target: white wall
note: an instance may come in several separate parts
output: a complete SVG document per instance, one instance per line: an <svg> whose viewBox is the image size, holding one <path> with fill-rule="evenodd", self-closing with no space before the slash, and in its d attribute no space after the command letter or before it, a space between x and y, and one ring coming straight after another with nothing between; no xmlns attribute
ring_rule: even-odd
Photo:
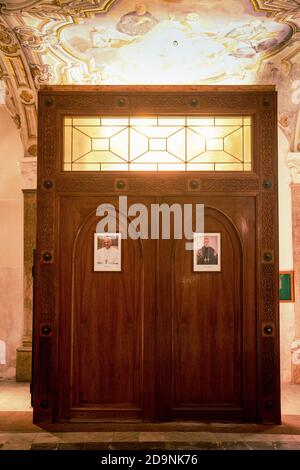
<svg viewBox="0 0 300 470"><path fill-rule="evenodd" d="M279 127L278 144L278 156L279 162L278 166L279 176L279 244L280 254L279 261L280 271L284 271L293 270L293 257L292 234L292 207L290 183L290 174L287 164L287 160L289 149L289 144L287 138ZM281 378L282 382L291 382L291 344L294 338L295 329L294 328L294 303L280 303L280 348L281 370Z"/></svg>
<svg viewBox="0 0 300 470"><path fill-rule="evenodd" d="M6 109L0 106L0 222L0 339L6 344L6 364L0 364L0 378L11 378L15 377L16 355L16 348L22 344L23 322L23 197L21 189L21 179L18 168L18 161L22 159L23 149L19 133L12 119Z"/></svg>

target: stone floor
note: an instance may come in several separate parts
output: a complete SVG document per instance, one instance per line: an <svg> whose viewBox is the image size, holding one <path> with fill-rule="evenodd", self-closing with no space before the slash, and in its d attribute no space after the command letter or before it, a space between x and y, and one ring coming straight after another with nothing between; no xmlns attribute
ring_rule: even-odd
<svg viewBox="0 0 300 470"><path fill-rule="evenodd" d="M211 423L161 423L119 424L95 423L87 432L87 426L83 423L80 427L70 424L64 432L61 425L51 425L40 427L32 424L32 411L30 406L29 385L24 383L0 382L0 450L125 450L213 450L300 450L300 386L292 385L283 385L282 390L282 425L278 426L270 425L246 424Z"/></svg>

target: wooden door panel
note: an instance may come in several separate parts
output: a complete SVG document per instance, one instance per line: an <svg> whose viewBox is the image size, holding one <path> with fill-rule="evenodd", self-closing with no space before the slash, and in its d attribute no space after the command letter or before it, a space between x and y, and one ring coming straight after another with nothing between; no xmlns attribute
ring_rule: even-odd
<svg viewBox="0 0 300 470"><path fill-rule="evenodd" d="M61 364L61 380L66 390L71 386L71 400L67 403L61 400L62 415L66 414L73 417L89 415L119 417L123 415L133 418L137 418L153 414L154 376L151 368L144 377L144 363L148 363L154 355L150 350L153 346L153 296L154 280L151 265L153 255L150 241L122 239L122 272L94 272L93 267L94 234L99 219L96 215L96 208L101 202L116 203L116 199L102 198L81 198L63 197L61 204L61 234L60 241L61 263L61 285L73 286L61 292L61 326L60 330ZM69 354L69 365L65 362ZM69 377L64 372L69 369Z"/></svg>
<svg viewBox="0 0 300 470"><path fill-rule="evenodd" d="M168 358L165 366L161 366L160 385L161 397L161 416L165 419L217 416L227 419L250 419L255 413L255 376L256 364L255 347L256 343L255 328L256 309L255 298L255 230L255 199L221 198L208 199L204 197L197 200L193 198L181 198L182 203L206 203L204 232L221 232L221 272L193 272L193 253L185 249L186 240L160 241L161 268L160 281L164 286L164 294L161 298L159 315L160 335L158 356ZM163 202L171 204L180 200L173 198L164 198ZM168 329L168 323L173 327Z"/></svg>
<svg viewBox="0 0 300 470"><path fill-rule="evenodd" d="M129 239L121 241L122 249L122 272L93 272L93 236L95 229L95 215L82 228L76 241L73 253L73 263L74 279L72 297L74 301L74 344L73 349L74 353L73 370L78 395L72 404L76 406L83 404L123 404L130 407L141 408L141 366L142 356L141 345L142 319L144 315L142 300L144 295L142 276L143 272L141 243Z"/></svg>
<svg viewBox="0 0 300 470"><path fill-rule="evenodd" d="M172 277L174 281L173 336L173 362L174 369L173 406L177 408L195 404L220 404L240 406L242 401L241 392L241 332L242 314L241 301L242 295L241 272L241 250L239 238L234 230L219 212L212 209L206 212L205 225L205 231L221 233L221 245L222 259L221 272L193 272L193 253L185 250L186 240L176 240L172 268Z"/></svg>

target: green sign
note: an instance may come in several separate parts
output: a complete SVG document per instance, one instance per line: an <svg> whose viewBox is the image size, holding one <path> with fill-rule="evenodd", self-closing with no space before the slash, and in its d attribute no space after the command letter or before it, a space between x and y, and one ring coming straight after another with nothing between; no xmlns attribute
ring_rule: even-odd
<svg viewBox="0 0 300 470"><path fill-rule="evenodd" d="M282 301L290 301L290 302L294 301L293 282L293 276L291 272L287 273L280 273L280 281L279 285L280 299Z"/></svg>

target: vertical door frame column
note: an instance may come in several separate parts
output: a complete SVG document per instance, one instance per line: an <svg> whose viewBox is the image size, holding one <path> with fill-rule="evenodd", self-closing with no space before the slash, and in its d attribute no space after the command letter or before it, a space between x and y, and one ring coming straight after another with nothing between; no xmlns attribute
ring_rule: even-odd
<svg viewBox="0 0 300 470"><path fill-rule="evenodd" d="M23 238L24 242L23 253L23 307L24 317L22 345L17 348L16 363L16 381L21 381L30 382L32 378L32 347L33 285L32 271L33 263L33 251L36 245L36 184L37 162L36 158L28 158L20 162L20 170L23 182L23 203L24 213L23 220L24 224L23 229Z"/></svg>

